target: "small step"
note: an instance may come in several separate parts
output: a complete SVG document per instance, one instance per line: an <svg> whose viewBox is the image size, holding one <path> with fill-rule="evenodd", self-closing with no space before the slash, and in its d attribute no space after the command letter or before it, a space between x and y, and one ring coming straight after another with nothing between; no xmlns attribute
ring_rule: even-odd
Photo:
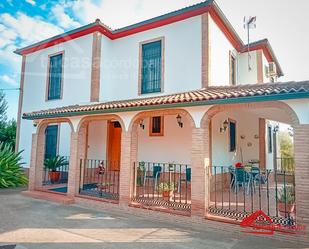
<svg viewBox="0 0 309 249"><path fill-rule="evenodd" d="M28 191L24 191L21 193L25 196L37 199L45 200L47 201L54 202L66 205L72 204L74 203L74 199L65 195L56 194L48 192L40 191L32 191L26 190Z"/></svg>

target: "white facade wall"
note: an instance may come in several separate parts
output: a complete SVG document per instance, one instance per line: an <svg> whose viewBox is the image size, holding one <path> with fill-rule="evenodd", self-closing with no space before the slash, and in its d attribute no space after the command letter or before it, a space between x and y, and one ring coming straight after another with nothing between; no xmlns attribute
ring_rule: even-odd
<svg viewBox="0 0 309 249"><path fill-rule="evenodd" d="M100 101L106 101L126 99L156 95L161 94L144 94L138 97L139 53L139 44L141 42L161 37L164 37L165 42L164 53L164 91L162 94L167 94L193 90L201 88L201 16L197 16L161 27L142 32L112 41L105 37L102 37L101 74Z"/></svg>
<svg viewBox="0 0 309 249"><path fill-rule="evenodd" d="M267 68L269 64L263 52L262 54L262 63L263 67L262 65L263 69L262 68L263 72L263 82L266 83L270 82L270 78L267 77L267 75L266 68Z"/></svg>
<svg viewBox="0 0 309 249"><path fill-rule="evenodd" d="M51 108L89 102L90 98L91 63L92 53L92 34L90 34L76 39L47 48L31 54L27 55L26 60L23 103L22 108L22 113ZM46 101L46 91L48 64L48 56L61 51L65 51L64 56L63 83L63 98L59 100ZM23 159L27 167L30 163L31 145L33 129L32 121L25 120L21 120L21 133L20 137L19 150L25 150L22 154Z"/></svg>
<svg viewBox="0 0 309 249"><path fill-rule="evenodd" d="M191 158L191 147L192 129L190 123L187 119L183 118L183 128L179 127L176 120L176 115L170 115L164 117L164 136L149 136L149 118L144 119L145 128L144 130L138 127L138 161L152 162L165 163L171 163L190 164Z"/></svg>
<svg viewBox="0 0 309 249"><path fill-rule="evenodd" d="M229 63L230 57L229 58L230 52L236 55L235 50L231 43L228 40L224 34L210 17L209 19L210 21L209 25L210 29L210 57L211 55L210 64L210 86L219 85L229 85L230 79L229 74L230 76L230 61Z"/></svg>
<svg viewBox="0 0 309 249"><path fill-rule="evenodd" d="M250 60L250 65L251 69L249 72L248 65L248 53L244 53L238 54L237 60L238 62L238 81L237 83L242 85L245 84L253 84L257 83L257 56L256 51L251 51L250 54L251 59Z"/></svg>
<svg viewBox="0 0 309 249"><path fill-rule="evenodd" d="M70 141L71 135L71 128L69 124L67 123L60 123L59 126L58 130L59 134L58 138L59 140L58 154L61 156L70 156L70 145L71 139Z"/></svg>
<svg viewBox="0 0 309 249"><path fill-rule="evenodd" d="M213 166L226 166L235 165L235 163L243 161L245 163L251 160L259 160L259 139L254 138L254 136L259 134L259 117L253 113L247 112L240 110L236 110L238 111L222 112L214 116L212 120L212 162ZM229 119L229 118L236 121L236 152L229 152L229 133L228 128L225 133L220 133L220 128L225 120ZM241 140L240 136L245 136L245 138Z"/></svg>
<svg viewBox="0 0 309 249"><path fill-rule="evenodd" d="M88 132L88 145L87 158L89 159L93 159L106 160L107 144L107 121L105 120L102 120L98 121L93 121L89 123Z"/></svg>

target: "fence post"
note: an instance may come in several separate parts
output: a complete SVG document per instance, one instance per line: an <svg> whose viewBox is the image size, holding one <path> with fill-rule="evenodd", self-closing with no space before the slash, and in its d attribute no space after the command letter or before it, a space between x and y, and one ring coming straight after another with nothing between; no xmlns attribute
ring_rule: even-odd
<svg viewBox="0 0 309 249"><path fill-rule="evenodd" d="M132 182L133 176L133 163L136 162L137 154L137 131L133 130L132 132L128 131L125 131L125 128L123 128L121 139L121 151L120 168L119 191L119 203L124 205L128 205L130 203L133 192L133 180Z"/></svg>
<svg viewBox="0 0 309 249"><path fill-rule="evenodd" d="M206 213L206 209L208 208L209 204L209 165L210 154L209 145L209 132L208 128L192 128L192 137L191 160L192 175L191 196L191 214L195 216L200 216L204 217Z"/></svg>
<svg viewBox="0 0 309 249"><path fill-rule="evenodd" d="M309 138L309 124L305 124L301 125L293 126L294 130L294 143L295 165L295 183L296 205L296 213L297 223L309 225L309 199L308 201L309 193L309 142L308 144Z"/></svg>

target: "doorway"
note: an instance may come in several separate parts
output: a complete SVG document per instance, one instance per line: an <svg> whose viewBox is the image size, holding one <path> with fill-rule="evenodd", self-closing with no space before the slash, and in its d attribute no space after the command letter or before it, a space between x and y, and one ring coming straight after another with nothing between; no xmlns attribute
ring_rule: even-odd
<svg viewBox="0 0 309 249"><path fill-rule="evenodd" d="M117 120L116 122L109 122L108 125L108 144L107 155L107 159L110 165L110 169L113 170L118 171L120 170L120 166L121 146L121 137L122 129L120 124Z"/></svg>

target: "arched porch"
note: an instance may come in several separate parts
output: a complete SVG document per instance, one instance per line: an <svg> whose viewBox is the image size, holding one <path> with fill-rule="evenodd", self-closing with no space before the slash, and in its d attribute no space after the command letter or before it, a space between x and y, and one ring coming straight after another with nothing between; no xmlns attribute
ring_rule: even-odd
<svg viewBox="0 0 309 249"><path fill-rule="evenodd" d="M297 116L289 106L281 102L263 102L258 103L226 105L214 106L207 111L201 122L201 127L209 131L209 142L205 145L209 152L209 162L207 182L208 186L206 194L207 202L206 211L209 218L223 217L229 220L241 220L256 211L261 210L267 215L271 217L274 223L283 224L294 223L296 219L295 209L291 205L295 206L295 175L294 164L294 159L288 160L280 158L278 146L278 123L285 123L294 127L298 125L299 121Z"/></svg>

